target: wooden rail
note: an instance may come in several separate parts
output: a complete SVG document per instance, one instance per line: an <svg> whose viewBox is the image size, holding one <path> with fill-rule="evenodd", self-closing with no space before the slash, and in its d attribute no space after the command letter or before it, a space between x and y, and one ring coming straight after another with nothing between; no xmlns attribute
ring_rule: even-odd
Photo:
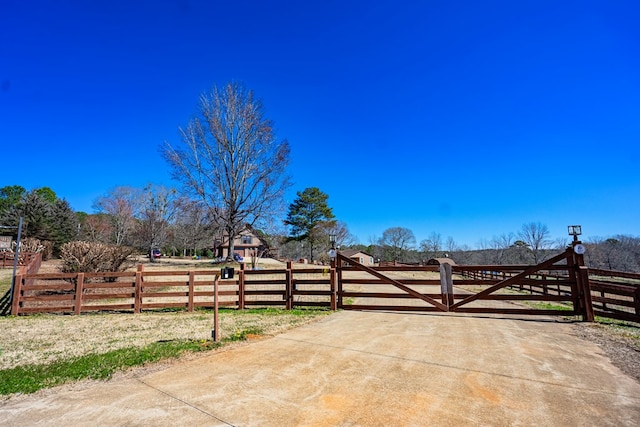
<svg viewBox="0 0 640 427"><path fill-rule="evenodd" d="M165 271L145 271L140 265L136 272L31 274L21 274L17 276L11 310L11 315L51 312L59 312L77 314L90 311L128 311L136 313L147 310L168 309L180 309L191 311L199 307L214 308L214 280L221 270ZM315 268L295 269L289 262L285 269L269 270L245 270L243 264L233 279L219 279L218 284L218 302L220 306L243 308L254 306L280 306L284 308L305 307L335 307L330 274L330 269Z"/></svg>

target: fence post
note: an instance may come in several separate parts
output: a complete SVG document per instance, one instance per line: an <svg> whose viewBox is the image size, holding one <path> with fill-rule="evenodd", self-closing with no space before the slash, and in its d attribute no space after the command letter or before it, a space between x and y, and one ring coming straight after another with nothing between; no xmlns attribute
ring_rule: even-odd
<svg viewBox="0 0 640 427"><path fill-rule="evenodd" d="M214 328L212 332L212 337L214 342L218 342L220 338L219 323L219 302L218 293L219 277L217 274L214 279Z"/></svg>
<svg viewBox="0 0 640 427"><path fill-rule="evenodd" d="M576 272L576 265L574 257L574 253L572 248L568 248L566 251L567 259L567 271L569 276L570 282L571 293L574 313L583 313L584 311L582 307L582 300L580 297L580 288Z"/></svg>
<svg viewBox="0 0 640 427"><path fill-rule="evenodd" d="M14 277L13 291L11 298L11 315L15 316L19 314L20 301L22 294L22 289L23 277L20 273Z"/></svg>
<svg viewBox="0 0 640 427"><path fill-rule="evenodd" d="M143 275L144 267L141 263L137 267L135 282L134 295L134 313L137 314L141 312L142 300L142 291Z"/></svg>
<svg viewBox="0 0 640 427"><path fill-rule="evenodd" d="M76 285L75 289L74 314L79 315L81 311L83 292L84 282L84 273L78 273L77 278Z"/></svg>
<svg viewBox="0 0 640 427"><path fill-rule="evenodd" d="M245 264L241 262L240 269L238 275L238 297L239 299L238 306L241 311L245 308L245 276L244 272Z"/></svg>
<svg viewBox="0 0 640 427"><path fill-rule="evenodd" d="M293 307L293 270L292 272L293 265L292 261L286 261L285 280L285 298L286 310L291 310Z"/></svg>
<svg viewBox="0 0 640 427"><path fill-rule="evenodd" d="M572 255L576 281L579 294L578 296L580 303L581 312L583 321L590 322L594 322L594 315L591 292L588 272L588 268L584 266L584 260L583 255L575 252L576 245L582 243L576 239L573 243L572 248L570 248Z"/></svg>
<svg viewBox="0 0 640 427"><path fill-rule="evenodd" d="M342 264L336 257L335 264L336 277L337 291L337 308L342 310L344 306L343 295L343 279Z"/></svg>
<svg viewBox="0 0 640 427"><path fill-rule="evenodd" d="M330 264L330 295L330 310L334 311L337 310L337 297L336 274L336 259L332 257Z"/></svg>
<svg viewBox="0 0 640 427"><path fill-rule="evenodd" d="M189 271L188 293L188 305L187 303L188 312L193 312L194 307L194 303L195 281L195 272L193 271Z"/></svg>
<svg viewBox="0 0 640 427"><path fill-rule="evenodd" d="M447 306L447 311L450 306L454 304L453 288L452 273L452 269L450 264L446 263L441 263L439 268L441 287L442 303Z"/></svg>
<svg viewBox="0 0 640 427"><path fill-rule="evenodd" d="M582 320L588 322L594 322L594 313L591 292L588 273L588 268L583 265L579 265L578 269L578 274L581 278L580 282L582 287L582 297L585 310L584 309ZM582 258L582 255L578 255L578 256ZM577 262L580 263L580 260Z"/></svg>

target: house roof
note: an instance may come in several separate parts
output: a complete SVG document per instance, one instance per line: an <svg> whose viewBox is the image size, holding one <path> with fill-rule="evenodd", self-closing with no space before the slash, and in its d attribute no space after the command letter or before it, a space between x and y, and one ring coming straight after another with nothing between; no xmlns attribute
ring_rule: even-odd
<svg viewBox="0 0 640 427"><path fill-rule="evenodd" d="M347 249L349 250L340 251L342 255L346 256L347 257L351 257L357 254L363 254L370 257L373 256L361 250L357 250Z"/></svg>

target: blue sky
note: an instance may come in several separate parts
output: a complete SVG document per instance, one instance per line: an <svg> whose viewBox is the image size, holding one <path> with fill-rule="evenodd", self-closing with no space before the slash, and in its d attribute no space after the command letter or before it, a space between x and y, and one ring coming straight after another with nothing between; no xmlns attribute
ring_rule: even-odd
<svg viewBox="0 0 640 427"><path fill-rule="evenodd" d="M280 138L288 138L292 148L290 173L294 182L286 202L292 202L296 192L315 185L328 194L334 213L365 244L391 226L411 228L419 242L433 232L473 247L481 240L517 230L526 222L546 223L553 237L566 237L566 225L582 224L585 238L640 234L640 175L637 167L640 151L640 3L633 1L306 1L69 1L3 0L0 6L0 126L1 186L18 184L30 189L48 185L75 209L91 213L93 201L115 186L175 185L157 148L165 141L178 142L178 130L195 113L198 96L215 85L239 80L261 98Z"/></svg>

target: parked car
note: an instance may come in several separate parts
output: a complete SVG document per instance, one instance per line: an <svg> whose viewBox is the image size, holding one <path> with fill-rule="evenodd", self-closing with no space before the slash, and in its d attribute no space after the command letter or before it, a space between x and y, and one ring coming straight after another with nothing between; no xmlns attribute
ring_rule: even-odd
<svg viewBox="0 0 640 427"><path fill-rule="evenodd" d="M236 253L234 253L233 257L236 262L241 262L243 261L243 257Z"/></svg>

